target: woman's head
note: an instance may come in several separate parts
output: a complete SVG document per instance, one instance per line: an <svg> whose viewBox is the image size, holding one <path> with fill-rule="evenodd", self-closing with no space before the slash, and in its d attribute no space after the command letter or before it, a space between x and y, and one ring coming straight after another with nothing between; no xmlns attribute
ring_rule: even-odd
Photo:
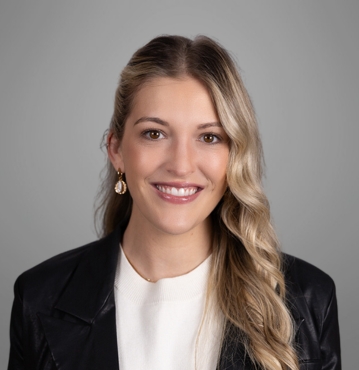
<svg viewBox="0 0 359 370"><path fill-rule="evenodd" d="M162 36L154 39L136 52L122 72L115 98L115 108L110 127L110 133L121 142L126 122L132 110L136 95L140 89L151 81L161 78L179 79L192 78L197 80L206 88L211 99L219 120L229 139L230 152L227 168L227 179L229 190L226 195L228 205L233 204L233 200L247 202L251 202L251 188L259 186L261 177L261 147L253 110L250 100L233 61L229 55L219 44L207 37L200 36L192 40L178 36ZM115 209L110 212L113 222L115 213L119 215L111 227L104 227L109 231L114 228L115 224L121 218L128 217L133 202L128 192L120 199L116 199L112 204ZM111 188L116 180L116 172L112 169Z"/></svg>
<svg viewBox="0 0 359 370"><path fill-rule="evenodd" d="M150 233L154 226L157 234L161 231L166 234L177 235L207 236L203 243L207 247L211 245L210 234L211 223L209 216L220 201L226 188L226 169L228 161L228 138L220 123L210 95L204 85L196 79L187 76L182 78L157 77L143 84L136 93L130 113L127 118L121 140L116 139L111 133L109 139L109 156L114 168L120 168L126 175L126 181L133 201L131 213L131 226L144 230L147 226Z"/></svg>

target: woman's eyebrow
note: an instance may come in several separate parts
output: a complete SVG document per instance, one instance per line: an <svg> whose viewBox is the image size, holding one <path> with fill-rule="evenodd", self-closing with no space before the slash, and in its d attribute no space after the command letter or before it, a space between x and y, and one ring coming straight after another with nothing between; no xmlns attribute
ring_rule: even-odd
<svg viewBox="0 0 359 370"><path fill-rule="evenodd" d="M205 129L211 127L222 127L221 123L219 122L211 122L207 123L201 124L196 127L199 129Z"/></svg>
<svg viewBox="0 0 359 370"><path fill-rule="evenodd" d="M134 125L135 125L142 122L154 122L164 126L169 126L169 124L168 122L157 117L154 117L144 116L135 121ZM222 127L221 123L217 122L209 122L207 123L199 124L197 127L197 129L205 129L211 127Z"/></svg>
<svg viewBox="0 0 359 370"><path fill-rule="evenodd" d="M168 122L165 121L157 117L151 117L145 116L140 118L133 124L135 125L142 122L154 122L160 124L164 126L169 126Z"/></svg>

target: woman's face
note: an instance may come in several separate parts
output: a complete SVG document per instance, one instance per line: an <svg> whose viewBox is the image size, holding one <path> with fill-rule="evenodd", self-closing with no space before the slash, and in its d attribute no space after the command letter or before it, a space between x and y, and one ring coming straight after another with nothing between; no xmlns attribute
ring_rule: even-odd
<svg viewBox="0 0 359 370"><path fill-rule="evenodd" d="M110 136L109 156L116 171L119 167L126 176L126 181L133 200L131 219L144 229L149 226L166 233L176 235L192 232L197 228L208 227L209 215L223 196L226 186L226 170L229 152L228 137L220 123L209 94L204 85L194 78L187 77L182 79L157 78L145 84L136 94L132 110L126 122L122 140L119 144L114 137Z"/></svg>

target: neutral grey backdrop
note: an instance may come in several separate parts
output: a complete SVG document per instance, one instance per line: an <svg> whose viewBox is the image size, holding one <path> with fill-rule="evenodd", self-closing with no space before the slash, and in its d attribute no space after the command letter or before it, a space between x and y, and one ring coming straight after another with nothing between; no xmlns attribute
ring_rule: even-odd
<svg viewBox="0 0 359 370"><path fill-rule="evenodd" d="M267 167L266 187L278 233L285 251L310 261L331 275L337 284L342 342L343 364L345 369L357 369L358 332L358 275L359 183L358 175L359 139L358 119L359 95L359 1L180 1L102 1L2 0L0 6L0 162L1 173L0 211L1 258L0 263L0 362L6 365L9 347L8 333L14 281L20 273L51 256L96 239L92 219L94 198L98 188L100 171L104 164L104 156L99 147L101 137L111 118L114 93L120 71L135 50L156 35L165 33L192 36L202 33L217 39L236 57L256 108L263 140Z"/></svg>

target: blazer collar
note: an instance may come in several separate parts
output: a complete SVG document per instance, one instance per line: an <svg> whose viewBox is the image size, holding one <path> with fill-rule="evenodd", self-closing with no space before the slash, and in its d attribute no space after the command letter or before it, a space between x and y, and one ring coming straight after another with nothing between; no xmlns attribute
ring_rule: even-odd
<svg viewBox="0 0 359 370"><path fill-rule="evenodd" d="M50 314L38 313L53 360L59 370L93 370L98 369L119 370L117 345L116 324L116 313L114 295L114 284L119 248L119 242L121 238L121 227L105 238L86 246L86 250L82 255L78 264L67 286Z"/></svg>
<svg viewBox="0 0 359 370"><path fill-rule="evenodd" d="M114 283L119 249L119 244L122 233L119 227L115 232L97 242L92 243L87 252L80 261L76 270L74 271L73 276L57 304L55 308L80 319L91 325L97 315L103 308L103 306L113 292Z"/></svg>

